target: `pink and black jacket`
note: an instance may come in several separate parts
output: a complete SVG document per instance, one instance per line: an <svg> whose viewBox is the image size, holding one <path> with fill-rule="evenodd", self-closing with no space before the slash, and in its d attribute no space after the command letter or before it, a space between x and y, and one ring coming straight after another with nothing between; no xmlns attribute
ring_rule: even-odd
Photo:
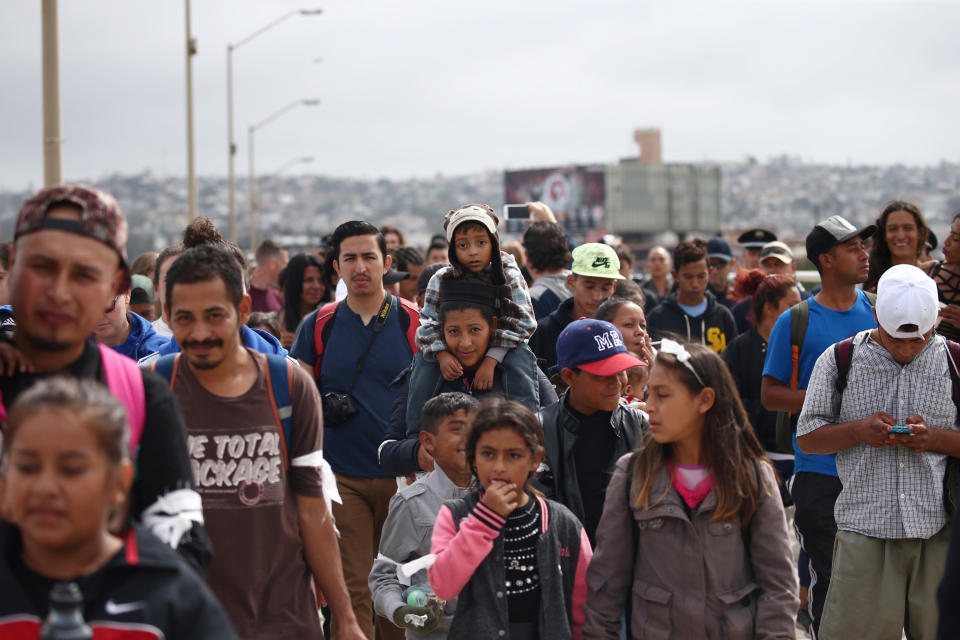
<svg viewBox="0 0 960 640"><path fill-rule="evenodd" d="M501 533L506 520L479 502L479 494L473 493L465 498L447 502L441 509L434 526L431 552L438 556L428 573L430 584L439 597L445 600L459 595L456 613L447 639L507 637L510 627L505 583L504 546ZM587 590L584 576L593 552L580 521L563 505L537 496L541 512L542 532L536 549L541 592L539 622L539 636L553 640L581 639Z"/></svg>

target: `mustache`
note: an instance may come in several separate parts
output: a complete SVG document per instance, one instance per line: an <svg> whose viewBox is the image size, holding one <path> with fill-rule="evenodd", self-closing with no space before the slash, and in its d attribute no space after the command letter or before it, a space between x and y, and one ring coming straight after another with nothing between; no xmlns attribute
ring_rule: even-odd
<svg viewBox="0 0 960 640"><path fill-rule="evenodd" d="M207 339L209 340L197 341L188 341L181 343L181 349L187 349L195 347L205 347L209 348L216 347L222 347L224 343L219 339Z"/></svg>

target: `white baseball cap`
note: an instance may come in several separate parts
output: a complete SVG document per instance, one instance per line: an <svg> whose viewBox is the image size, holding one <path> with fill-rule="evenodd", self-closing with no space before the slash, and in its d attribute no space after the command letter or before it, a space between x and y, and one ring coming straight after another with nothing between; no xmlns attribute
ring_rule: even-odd
<svg viewBox="0 0 960 640"><path fill-rule="evenodd" d="M886 333L896 338L921 338L935 326L939 311L938 292L936 283L920 269L911 265L902 264L891 267L879 279L877 287L876 313L880 325Z"/></svg>

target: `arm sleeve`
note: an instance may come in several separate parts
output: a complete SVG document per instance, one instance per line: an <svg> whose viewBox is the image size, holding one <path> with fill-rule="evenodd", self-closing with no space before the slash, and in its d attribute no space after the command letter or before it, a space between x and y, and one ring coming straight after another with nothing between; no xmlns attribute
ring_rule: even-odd
<svg viewBox="0 0 960 640"><path fill-rule="evenodd" d="M768 345L763 370L763 376L770 376L784 384L789 384L792 376L792 351L790 339L790 314L788 310L779 316L776 321L768 339Z"/></svg>
<svg viewBox="0 0 960 640"><path fill-rule="evenodd" d="M136 458L136 474L133 487L131 516L161 540L179 552L183 558L202 574L212 559L212 546L203 526L201 499L196 490L189 461L184 422L177 399L167 384L154 372L141 369L144 384L146 408L144 428Z"/></svg>
<svg viewBox="0 0 960 640"><path fill-rule="evenodd" d="M634 520L627 496L630 465L633 454L625 454L618 462L607 490L602 514L596 535L597 547L586 573L586 582L588 593L583 631L587 637L614 640L618 638L626 601L632 589L634 567L636 563L635 554L640 551L632 549L634 537L633 528L637 526Z"/></svg>
<svg viewBox="0 0 960 640"><path fill-rule="evenodd" d="M438 311L440 303L439 284L441 274L445 274L451 267L447 267L439 270L431 277L424 295L424 304L420 311L420 324L416 332L416 342L418 349L426 354L435 354L446 349L441 332L438 317Z"/></svg>
<svg viewBox="0 0 960 640"><path fill-rule="evenodd" d="M428 544L425 538L429 536L429 530L418 530L413 514L413 509L398 493L391 498L388 516L384 522L378 557L375 560L368 581L376 613L392 621L395 610L406 604L402 598L404 586L400 584L397 575L397 565L416 559L426 554L420 550Z"/></svg>
<svg viewBox="0 0 960 640"><path fill-rule="evenodd" d="M527 342L537 328L537 323L526 283L521 271L517 268L513 256L501 252L503 263L504 274L510 291L510 302L516 306L515 314L503 314L498 319L498 326L491 339L488 354L501 362L506 351L499 351L498 348L511 349L523 342Z"/></svg>
<svg viewBox="0 0 960 640"><path fill-rule="evenodd" d="M293 358L301 360L313 367L316 362L316 351L314 342L314 338L316 323L316 312L313 312L305 317L301 322L296 331L290 353Z"/></svg>
<svg viewBox="0 0 960 640"><path fill-rule="evenodd" d="M288 370L290 377L290 392L293 411L292 417L291 442L287 443L288 449L287 453L290 464L289 474L292 490L295 494L312 497L319 497L323 495L320 465L315 462L319 457L311 454L322 453L323 439L322 416L319 393L310 376L298 365L288 364Z"/></svg>
<svg viewBox="0 0 960 640"><path fill-rule="evenodd" d="M405 476L419 470L417 455L420 444L418 437L411 438L407 436L406 414L410 375L406 373L392 408L390 422L378 450L378 456L380 467L385 473L396 476Z"/></svg>
<svg viewBox="0 0 960 640"><path fill-rule="evenodd" d="M432 535L431 552L438 557L428 571L429 582L440 599L448 600L458 595L470 579L477 568L490 552L494 541L499 535L506 521L502 516L478 502L466 519L461 522L459 532L454 524L452 513L447 505L442 507L437 517Z"/></svg>
<svg viewBox="0 0 960 640"><path fill-rule="evenodd" d="M797 575L790 546L786 518L772 466L766 462L757 463L760 479L760 502L750 524L750 560L759 590L755 623L756 639L769 639L793 637L796 614L799 607Z"/></svg>
<svg viewBox="0 0 960 640"><path fill-rule="evenodd" d="M805 435L825 425L834 423L835 419L833 412L833 398L835 391L835 384L838 372L833 348L828 348L818 357L810 377L802 410L797 425L797 437Z"/></svg>
<svg viewBox="0 0 960 640"><path fill-rule="evenodd" d="M583 640L583 628L585 620L585 609L588 593L586 581L586 573L593 556L592 548L585 529L580 527L580 551L575 572L571 606L571 629L574 640Z"/></svg>

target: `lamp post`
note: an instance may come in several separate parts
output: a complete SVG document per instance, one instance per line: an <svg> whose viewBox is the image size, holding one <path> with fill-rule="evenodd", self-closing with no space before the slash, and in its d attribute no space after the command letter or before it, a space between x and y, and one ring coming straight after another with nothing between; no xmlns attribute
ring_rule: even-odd
<svg viewBox="0 0 960 640"><path fill-rule="evenodd" d="M247 43L290 17L297 15L309 16L322 14L322 9L301 9L291 11L283 15L235 43L227 44L227 115L228 137L228 192L229 214L229 237L231 242L236 242L236 216L234 158L236 151L233 122L233 84L232 57L234 50Z"/></svg>
<svg viewBox="0 0 960 640"><path fill-rule="evenodd" d="M282 173L289 168L298 164L305 163L310 163L314 162L315 158L311 156L300 157L294 158L285 163L278 168L274 171L274 175L278 175Z"/></svg>
<svg viewBox="0 0 960 640"><path fill-rule="evenodd" d="M187 200L188 220L193 220L197 215L197 198L195 169L193 91L192 76L192 58L197 52L196 40L192 37L191 24L191 0L185 0L186 33L186 106L187 164Z"/></svg>
<svg viewBox="0 0 960 640"><path fill-rule="evenodd" d="M43 0L41 4L42 24L42 74L44 185L51 186L62 183L62 147L60 105L59 63L58 42L58 0Z"/></svg>
<svg viewBox="0 0 960 640"><path fill-rule="evenodd" d="M259 216L255 196L254 142L254 134L256 130L266 125L299 106L316 106L320 104L319 99L305 99L292 102L259 122L248 127L248 154L249 170L248 193L250 216L250 248L251 252L255 251L258 245L259 225Z"/></svg>

